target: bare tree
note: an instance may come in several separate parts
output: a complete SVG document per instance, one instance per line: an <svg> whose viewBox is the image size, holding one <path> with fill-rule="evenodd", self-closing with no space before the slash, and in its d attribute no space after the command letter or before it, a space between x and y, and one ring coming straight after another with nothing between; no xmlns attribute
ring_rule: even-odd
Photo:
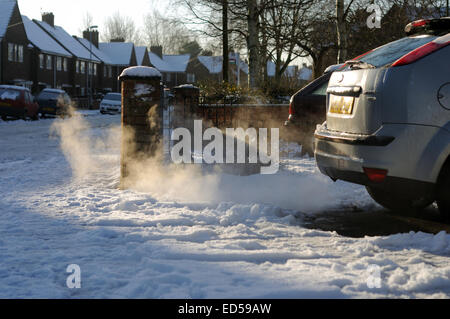
<svg viewBox="0 0 450 319"><path fill-rule="evenodd" d="M254 88L258 87L260 85L259 72L260 68L259 49L259 12L257 2L256 0L247 0L247 4L248 16L247 14L248 30L247 44L249 55L249 87Z"/></svg>
<svg viewBox="0 0 450 319"><path fill-rule="evenodd" d="M81 28L78 31L81 36L82 36L83 32L84 31L88 30L89 27L93 26L94 22L94 21L93 17L91 13L87 11L85 11L83 15Z"/></svg>
<svg viewBox="0 0 450 319"><path fill-rule="evenodd" d="M164 52L168 54L178 54L184 45L194 40L192 36L192 32L186 28L186 27L180 20L173 18L165 18L159 11L155 10L144 16L144 25L142 31L141 31L144 43L148 46L159 46L163 47Z"/></svg>
<svg viewBox="0 0 450 319"><path fill-rule="evenodd" d="M223 65L222 69L223 77L223 81L227 83L229 80L229 43L228 20L228 0L222 0L222 45L223 49L222 53L223 59Z"/></svg>
<svg viewBox="0 0 450 319"><path fill-rule="evenodd" d="M118 10L116 13L106 19L102 36L102 40L108 42L116 39L120 39L126 42L133 42L136 44L140 44L139 33L132 18L127 16L122 16Z"/></svg>

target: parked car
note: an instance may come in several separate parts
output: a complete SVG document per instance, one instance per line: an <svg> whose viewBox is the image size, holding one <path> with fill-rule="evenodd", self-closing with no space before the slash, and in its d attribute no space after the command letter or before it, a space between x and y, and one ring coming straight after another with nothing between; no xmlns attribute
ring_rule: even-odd
<svg viewBox="0 0 450 319"><path fill-rule="evenodd" d="M68 94L63 90L46 88L41 91L37 97L37 101L39 105L39 112L43 118L48 115L55 116L64 116L69 115L69 111L72 104L72 101Z"/></svg>
<svg viewBox="0 0 450 319"><path fill-rule="evenodd" d="M316 143L315 156L320 170L334 180L342 180L366 186L369 193L376 202L389 209L404 211L422 209L437 200L440 211L449 218L450 214L450 17L431 20L422 20L411 23L406 28L408 36L375 49L358 58L347 62L346 67L332 74L327 91L328 98L326 123L316 129L315 136Z"/></svg>
<svg viewBox="0 0 450 319"><path fill-rule="evenodd" d="M112 114L121 113L121 107L122 103L121 94L119 93L109 93L104 96L104 97L100 104L100 110L101 114Z"/></svg>
<svg viewBox="0 0 450 319"><path fill-rule="evenodd" d="M326 92L331 75L331 74L344 65L341 64L328 67L322 76L318 78L303 88L291 97L289 109L289 117L285 124L287 131L288 138L299 143L302 147L303 153L307 153L310 155L314 155L314 151L313 147L314 141L314 134L317 124L320 124L324 122L326 118Z"/></svg>
<svg viewBox="0 0 450 319"><path fill-rule="evenodd" d="M38 120L38 106L35 102L33 97L29 89L23 87L15 86L4 85L0 85L0 115L3 120L6 120L10 117L18 119L19 118L24 119L29 118L33 120Z"/></svg>

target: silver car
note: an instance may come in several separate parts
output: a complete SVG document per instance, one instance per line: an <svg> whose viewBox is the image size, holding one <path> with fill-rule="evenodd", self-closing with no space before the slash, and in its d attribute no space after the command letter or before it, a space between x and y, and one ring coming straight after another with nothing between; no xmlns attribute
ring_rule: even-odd
<svg viewBox="0 0 450 319"><path fill-rule="evenodd" d="M332 75L327 92L327 121L322 125L317 127L315 134L315 156L320 171L335 180L342 180L366 186L369 193L376 202L391 210L413 210L422 209L437 201L440 211L446 216L450 218L450 17L431 20L422 20L411 23L406 27L407 37L375 49L353 60L347 62L345 67Z"/></svg>
<svg viewBox="0 0 450 319"><path fill-rule="evenodd" d="M121 113L121 103L122 105L121 98L121 94L119 93L108 93L102 100L100 104L100 112L103 114L114 114Z"/></svg>

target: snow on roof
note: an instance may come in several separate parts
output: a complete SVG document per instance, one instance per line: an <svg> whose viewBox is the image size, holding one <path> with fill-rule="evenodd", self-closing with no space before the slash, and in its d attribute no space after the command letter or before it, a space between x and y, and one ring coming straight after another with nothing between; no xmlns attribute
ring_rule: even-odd
<svg viewBox="0 0 450 319"><path fill-rule="evenodd" d="M8 89L24 91L30 91L30 89L26 88L26 87L10 85L0 85L0 89Z"/></svg>
<svg viewBox="0 0 450 319"><path fill-rule="evenodd" d="M208 70L211 74L215 74L220 73L222 72L222 68L223 60L222 56L199 56L198 59Z"/></svg>
<svg viewBox="0 0 450 319"><path fill-rule="evenodd" d="M146 51L148 55L147 47L143 46L138 46L140 47L135 47L136 56L137 62L137 64L141 66L143 63L144 58L146 53Z"/></svg>
<svg viewBox="0 0 450 319"><path fill-rule="evenodd" d="M312 79L312 69L304 67L304 68L301 69L299 73L299 79L302 80L308 81Z"/></svg>
<svg viewBox="0 0 450 319"><path fill-rule="evenodd" d="M49 33L67 49L71 53L78 58L87 60L91 60L97 62L101 62L98 58L90 54L90 52L79 42L68 33L62 28L58 26L53 27L46 23L46 22L34 20L38 24Z"/></svg>
<svg viewBox="0 0 450 319"><path fill-rule="evenodd" d="M15 0L1 0L0 3L0 38L3 38L5 34L9 24L16 2Z"/></svg>
<svg viewBox="0 0 450 319"><path fill-rule="evenodd" d="M161 72L172 72L172 70L170 66L156 54L152 52L149 52L149 57L152 65L156 68Z"/></svg>
<svg viewBox="0 0 450 319"><path fill-rule="evenodd" d="M110 43L99 43L99 49L105 54L110 57L110 59L113 65L126 66L130 65L131 56L133 51L134 44L126 42L112 42Z"/></svg>
<svg viewBox="0 0 450 319"><path fill-rule="evenodd" d="M143 66L136 66L134 67L130 67L124 70L120 76L121 77L161 77L161 73L156 68Z"/></svg>
<svg viewBox="0 0 450 319"><path fill-rule="evenodd" d="M152 65L156 68L161 72L172 73L185 73L190 59L190 55L163 55L162 59L156 54L152 52L149 52L149 57Z"/></svg>
<svg viewBox="0 0 450 319"><path fill-rule="evenodd" d="M173 70L173 72L182 73L186 72L187 67L190 59L190 55L163 55L163 59Z"/></svg>
<svg viewBox="0 0 450 319"><path fill-rule="evenodd" d="M268 61L267 64L267 74L269 77L273 77L275 76L276 68L275 63L271 61Z"/></svg>
<svg viewBox="0 0 450 319"><path fill-rule="evenodd" d="M223 60L222 56L199 56L198 58L200 62L201 63L206 67L211 74L215 74L220 73L222 72L222 68ZM248 66L243 60L239 58L240 61L239 66L240 70L247 74L248 74ZM235 55L232 53L230 53L230 58L233 59L237 59Z"/></svg>
<svg viewBox="0 0 450 319"><path fill-rule="evenodd" d="M87 50L90 50L92 47L92 54L93 54L99 59L106 64L110 65L113 64L111 58L106 54L100 50L94 45L88 40L83 38L75 37Z"/></svg>
<svg viewBox="0 0 450 319"><path fill-rule="evenodd" d="M312 75L312 70L308 68L303 68L297 73L299 79L302 80L308 81L311 79ZM275 77L276 67L275 63L271 61L267 61L267 75L270 77ZM293 77L296 76L297 70L296 66L292 65L287 67L284 73L285 76Z"/></svg>
<svg viewBox="0 0 450 319"><path fill-rule="evenodd" d="M72 55L60 45L56 41L37 25L26 16L22 15L22 18L27 36L28 40L36 47L44 53L54 54L68 57L72 57Z"/></svg>

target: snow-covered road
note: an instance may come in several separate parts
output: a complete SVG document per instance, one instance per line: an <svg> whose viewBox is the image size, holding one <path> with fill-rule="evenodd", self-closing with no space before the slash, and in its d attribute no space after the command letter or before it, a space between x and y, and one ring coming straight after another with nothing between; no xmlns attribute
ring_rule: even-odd
<svg viewBox="0 0 450 319"><path fill-rule="evenodd" d="M227 175L203 175L194 170L176 170L167 175L155 173L134 190L119 191L120 117L92 115L82 118L78 117L68 120L42 120L38 122L0 122L0 298L323 298L450 297L450 236L443 232L436 235L417 233L400 234L387 237L346 238L333 233L302 228L304 213L312 214L334 207L356 207L369 209L376 206L362 187L339 182L334 184L316 170L313 158L283 157L281 170L277 175L243 177ZM72 264L80 265L81 272L81 289L68 289L66 267ZM377 284L377 269L381 280L381 288L368 287Z"/></svg>

